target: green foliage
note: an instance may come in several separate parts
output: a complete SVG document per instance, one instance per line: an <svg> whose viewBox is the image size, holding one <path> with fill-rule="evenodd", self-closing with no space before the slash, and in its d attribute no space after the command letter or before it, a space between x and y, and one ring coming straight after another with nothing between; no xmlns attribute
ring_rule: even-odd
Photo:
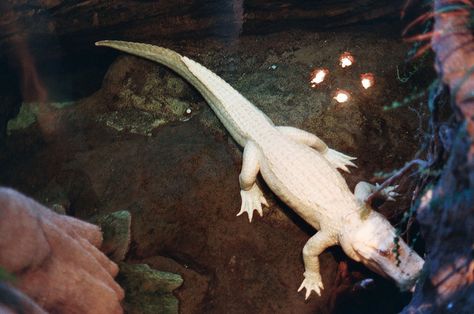
<svg viewBox="0 0 474 314"><path fill-rule="evenodd" d="M9 120L7 124L7 131L9 135L13 131L25 129L27 128L36 122L36 118L38 113L38 108L31 104L27 104L23 103L20 108L18 115L13 119Z"/></svg>
<svg viewBox="0 0 474 314"><path fill-rule="evenodd" d="M401 83L405 83L409 81L419 70L420 69L420 65L416 63L414 63L411 68L404 73L401 74L401 72L399 67L397 64L396 70L397 76L397 80L401 82Z"/></svg>

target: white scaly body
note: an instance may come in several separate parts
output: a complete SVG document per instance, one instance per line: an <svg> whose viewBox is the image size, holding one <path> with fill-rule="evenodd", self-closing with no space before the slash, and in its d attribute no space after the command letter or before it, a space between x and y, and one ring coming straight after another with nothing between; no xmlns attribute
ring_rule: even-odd
<svg viewBox="0 0 474 314"><path fill-rule="evenodd" d="M266 183L275 194L318 231L308 242L303 249L303 255L305 266L304 280L299 290L306 288L306 299L314 289L318 295L323 286L319 270L318 255L328 247L339 244L350 257L365 264L374 271L393 279L402 287L411 286L422 267L424 261L401 240L399 246L399 263L392 252L394 245L395 230L381 215L373 211L368 211L367 217L362 217L361 213L365 208L364 198L374 190L374 186L364 182L359 183L354 195L349 189L344 179L336 168L346 170L352 158L329 148L315 135L296 128L275 126L267 116L227 83L211 71L199 64L168 49L145 44L116 41L100 41L96 45L110 47L149 59L168 66L189 81L204 97L225 127L236 141L244 148L242 169L239 179L241 188L242 206L238 215L247 212L251 221L255 209L262 216L262 204L269 206L256 182L256 176L260 172ZM384 191L388 198L396 195L391 187Z"/></svg>

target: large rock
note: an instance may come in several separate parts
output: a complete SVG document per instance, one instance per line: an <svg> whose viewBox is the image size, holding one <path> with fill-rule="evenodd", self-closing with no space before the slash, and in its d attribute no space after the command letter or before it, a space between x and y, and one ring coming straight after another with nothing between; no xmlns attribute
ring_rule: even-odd
<svg viewBox="0 0 474 314"><path fill-rule="evenodd" d="M0 97L0 151L5 143L5 139L7 134L7 127L8 121L17 115L20 107L20 99L18 95L6 95L2 93Z"/></svg>
<svg viewBox="0 0 474 314"><path fill-rule="evenodd" d="M383 17L398 17L401 1L358 0L354 1L301 1L295 0L279 1L271 4L261 0L230 1L214 0L198 4L190 0L182 0L170 2L142 1L131 1L121 0L112 2L91 1L78 3L61 0L37 0L33 1L17 0L5 0L0 5L0 11L2 18L0 25L0 47L2 52L10 47L11 37L18 36L30 37L31 46L41 51L45 58L58 57L65 47L80 53L91 48L88 44L102 38L126 38L145 39L184 38L216 36L222 38L237 38L242 31L264 34L278 30L289 25L314 29L328 28L373 20Z"/></svg>
<svg viewBox="0 0 474 314"><path fill-rule="evenodd" d="M172 258L160 256L154 256L140 261L147 264L153 268L168 272L180 274L184 280L183 284L179 289L174 292L181 301L179 307L180 313L203 313L205 306L205 300L212 280L211 276L200 271L200 269L195 269L184 263L180 263Z"/></svg>
<svg viewBox="0 0 474 314"><path fill-rule="evenodd" d="M100 121L117 130L150 136L153 129L157 128L170 123L180 121L186 121L193 117L203 105L202 99L183 79L178 77L166 69L157 67L149 61L125 56L117 59L106 73L101 90L98 95L103 103L107 104L108 111L98 117ZM148 71L151 66L157 71Z"/></svg>
<svg viewBox="0 0 474 314"><path fill-rule="evenodd" d="M103 241L101 247L101 251L105 254L112 260L115 262L123 261L129 249L131 238L131 216L129 212L124 210L110 213L102 214L92 217L91 222L99 226L103 234Z"/></svg>
<svg viewBox="0 0 474 314"><path fill-rule="evenodd" d="M117 279L126 290L125 307L128 314L178 314L178 300L173 296L172 292L182 284L183 281L180 275L155 270L144 264L129 265L121 262L120 267L120 272Z"/></svg>

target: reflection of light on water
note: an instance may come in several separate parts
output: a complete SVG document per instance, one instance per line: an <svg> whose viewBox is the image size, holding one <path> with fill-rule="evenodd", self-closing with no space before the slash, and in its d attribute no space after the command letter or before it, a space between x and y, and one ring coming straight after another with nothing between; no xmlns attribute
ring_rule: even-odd
<svg viewBox="0 0 474 314"><path fill-rule="evenodd" d="M361 74L361 83L364 89L367 89L373 86L375 82L374 75L371 73L364 73L366 74Z"/></svg>
<svg viewBox="0 0 474 314"><path fill-rule="evenodd" d="M353 56L352 56L350 52L344 52L340 57L340 59L339 59L341 67L343 68L351 66L354 62L355 61Z"/></svg>
<svg viewBox="0 0 474 314"><path fill-rule="evenodd" d="M317 69L313 71L311 75L311 79L310 83L313 88L318 84L319 84L324 81L324 80L326 76L329 72L327 69Z"/></svg>
<svg viewBox="0 0 474 314"><path fill-rule="evenodd" d="M350 97L350 94L347 92L343 90L338 90L333 98L338 102L340 103L344 103L348 101Z"/></svg>

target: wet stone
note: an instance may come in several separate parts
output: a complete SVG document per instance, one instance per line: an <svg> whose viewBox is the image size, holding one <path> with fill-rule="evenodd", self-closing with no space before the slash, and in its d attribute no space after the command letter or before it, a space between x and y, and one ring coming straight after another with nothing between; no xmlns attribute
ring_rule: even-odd
<svg viewBox="0 0 474 314"><path fill-rule="evenodd" d="M117 262L124 260L125 256L128 251L131 239L131 233L130 229L131 223L131 214L126 210L109 213L101 214L94 217L89 221L101 227L103 235L103 242L101 247L101 251L114 261Z"/></svg>
<svg viewBox="0 0 474 314"><path fill-rule="evenodd" d="M133 265L124 263L119 263L120 271L117 280L126 292L124 307L127 313L134 314L169 314L178 313L178 300L173 296L172 292L183 284L182 276L176 274L155 270L144 264L137 264Z"/></svg>

